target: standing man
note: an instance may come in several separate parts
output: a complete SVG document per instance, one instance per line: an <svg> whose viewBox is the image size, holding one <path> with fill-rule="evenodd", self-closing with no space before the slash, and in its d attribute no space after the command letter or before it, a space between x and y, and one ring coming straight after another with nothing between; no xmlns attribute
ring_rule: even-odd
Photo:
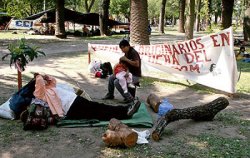
<svg viewBox="0 0 250 158"><path fill-rule="evenodd" d="M124 61L129 71L132 75L132 79L134 84L138 83L141 76L141 61L140 57L138 53L134 48L130 46L129 42L126 40L122 40L119 44L120 49L126 54L120 58L120 61ZM120 84L119 85L119 80L116 78L114 74L109 77L108 90L108 92L104 98L102 99L114 99L114 88L116 87L117 89L124 98L124 103L128 103L133 101L134 99L134 98L129 92L125 93L124 92Z"/></svg>

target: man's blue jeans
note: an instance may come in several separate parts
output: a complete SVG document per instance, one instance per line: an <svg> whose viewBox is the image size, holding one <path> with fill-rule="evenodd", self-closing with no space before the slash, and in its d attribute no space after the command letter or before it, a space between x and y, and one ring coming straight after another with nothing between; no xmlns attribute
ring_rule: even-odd
<svg viewBox="0 0 250 158"><path fill-rule="evenodd" d="M123 89L122 88L119 83L119 81L115 76L113 73L109 78L108 89L108 94L112 96L114 95L115 86L116 88L119 92L125 99L128 99L131 100L129 99L134 97L128 92L129 93L124 93ZM138 83L139 81L139 77L135 76L132 76L133 83Z"/></svg>

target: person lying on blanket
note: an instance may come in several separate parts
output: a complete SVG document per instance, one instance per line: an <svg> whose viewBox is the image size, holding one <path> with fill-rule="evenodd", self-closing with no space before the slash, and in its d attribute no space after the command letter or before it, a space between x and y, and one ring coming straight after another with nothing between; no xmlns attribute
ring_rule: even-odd
<svg viewBox="0 0 250 158"><path fill-rule="evenodd" d="M125 119L132 118L133 114L137 112L141 104L141 102L137 99L132 103L125 105L117 105L115 106L97 102L90 101L80 96L77 96L74 92L68 91L60 87L56 87L56 79L49 75L42 75L38 73L35 73L34 76L36 80L35 87L34 96L48 103L51 110L52 114L57 115L60 117L65 117L68 119L88 119L109 120L112 118L121 119Z"/></svg>

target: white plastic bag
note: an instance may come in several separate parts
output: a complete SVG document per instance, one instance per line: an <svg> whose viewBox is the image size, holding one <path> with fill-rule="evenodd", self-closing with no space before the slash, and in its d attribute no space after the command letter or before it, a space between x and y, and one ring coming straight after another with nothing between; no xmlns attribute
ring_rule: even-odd
<svg viewBox="0 0 250 158"><path fill-rule="evenodd" d="M150 135L150 131L148 130L141 131L137 131L133 129L132 130L138 134L137 144L145 144L149 143L147 139L148 139Z"/></svg>
<svg viewBox="0 0 250 158"><path fill-rule="evenodd" d="M92 60L88 66L88 68L89 72L94 74L98 71L100 70L100 65L102 64L101 60Z"/></svg>
<svg viewBox="0 0 250 158"><path fill-rule="evenodd" d="M7 101L0 106L0 117L3 118L12 120L15 119L15 115L13 111L12 109L11 111L9 104L10 104L9 100L11 99L8 99Z"/></svg>

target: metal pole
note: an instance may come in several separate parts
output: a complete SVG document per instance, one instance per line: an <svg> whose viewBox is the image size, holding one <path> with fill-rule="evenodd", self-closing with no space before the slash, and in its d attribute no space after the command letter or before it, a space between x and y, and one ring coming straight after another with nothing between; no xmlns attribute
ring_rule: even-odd
<svg viewBox="0 0 250 158"><path fill-rule="evenodd" d="M45 12L46 8L46 0L44 0L43 5L43 9Z"/></svg>

